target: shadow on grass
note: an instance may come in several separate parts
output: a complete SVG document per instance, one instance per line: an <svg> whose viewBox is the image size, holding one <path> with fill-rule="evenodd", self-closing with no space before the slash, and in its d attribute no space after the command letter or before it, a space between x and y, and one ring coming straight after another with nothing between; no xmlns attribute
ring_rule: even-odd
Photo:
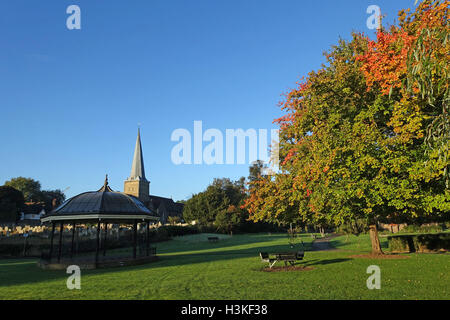
<svg viewBox="0 0 450 320"><path fill-rule="evenodd" d="M327 265L330 264L340 263L352 260L351 258L338 258L334 259L320 259L322 260L317 259L305 261L304 265L307 266Z"/></svg>
<svg viewBox="0 0 450 320"><path fill-rule="evenodd" d="M347 241L341 238L342 239L333 239L329 241L330 246L334 249L348 249L358 251L370 251L371 249L371 244L370 239L366 239L362 238L358 240L360 241L356 243L353 241ZM380 245L383 250L388 250L389 248L389 244L387 240L383 241L384 240L380 239Z"/></svg>
<svg viewBox="0 0 450 320"><path fill-rule="evenodd" d="M238 235L220 240L212 243L208 241L205 235L205 241L201 241L190 243L194 246L189 246L189 242L183 242L183 240L177 239L175 241L165 242L169 245L161 250L160 248L157 252L162 254L169 253L178 252L178 253L190 251L204 251L209 250L224 249L229 247L251 245L262 242L269 242L285 240L286 244L283 250L286 251L294 251L299 250L312 251L312 243L311 243L308 235L302 235L302 239L306 241L303 246L300 244L295 245L294 248L290 248L288 244L288 239L286 234L273 234L269 235L265 234L252 234L250 235ZM244 249L254 252L262 251L265 247L269 248L273 246L258 246Z"/></svg>
<svg viewBox="0 0 450 320"><path fill-rule="evenodd" d="M59 279L65 277L65 273L61 271L45 271L37 267L37 259L22 258L20 259L16 259L0 260L0 287L19 285L30 283L51 281Z"/></svg>
<svg viewBox="0 0 450 320"><path fill-rule="evenodd" d="M323 260L317 259L300 261L294 264L294 267L299 267L308 268L321 265L326 265L340 263L346 262L352 260L351 258L338 258L336 259L321 259ZM267 271L268 264L266 262L264 265L258 268L254 268L251 270L258 271ZM285 267L285 264L283 262L279 262L274 266L277 267ZM298 269L300 270L292 270L292 271L302 271L302 269ZM288 268L291 266L287 265L286 267ZM290 269L286 271L291 271ZM311 270L313 269L309 269L307 270Z"/></svg>
<svg viewBox="0 0 450 320"><path fill-rule="evenodd" d="M91 270L82 270L82 275L90 275L113 273L118 273L163 268L173 266L179 266L224 260L229 260L254 257L260 263L259 253L263 251L273 253L299 250L299 248L292 248L288 245L268 245L264 244L255 246L250 248L236 249L227 249L229 247L250 244L257 244L257 242L268 242L280 239L280 236L273 237L269 236L249 237L248 241L243 242L238 239L234 241L226 241L216 244L202 243L198 246L190 246L185 243L174 243L163 250L170 252L161 254L158 261L136 266L110 268ZM0 287L37 283L41 282L62 281L61 285L65 285L65 281L69 275L64 271L41 270L36 264L39 259L24 259L18 259L0 260ZM315 265L342 262L336 260L346 260L344 259L335 259L331 260L318 260L307 262ZM188 251L205 251L203 252L188 253ZM207 251L212 249L225 249L216 251Z"/></svg>

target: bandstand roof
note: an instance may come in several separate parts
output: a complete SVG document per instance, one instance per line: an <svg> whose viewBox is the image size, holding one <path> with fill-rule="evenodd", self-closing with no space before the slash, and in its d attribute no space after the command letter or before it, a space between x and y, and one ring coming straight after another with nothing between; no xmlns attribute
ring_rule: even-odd
<svg viewBox="0 0 450 320"><path fill-rule="evenodd" d="M149 209L136 197L120 192L113 191L108 185L107 176L103 187L96 191L82 193L69 199L59 206L41 218L42 223L58 221L75 221L92 222L101 220L107 222L130 222L136 220L155 221L159 221L157 214Z"/></svg>

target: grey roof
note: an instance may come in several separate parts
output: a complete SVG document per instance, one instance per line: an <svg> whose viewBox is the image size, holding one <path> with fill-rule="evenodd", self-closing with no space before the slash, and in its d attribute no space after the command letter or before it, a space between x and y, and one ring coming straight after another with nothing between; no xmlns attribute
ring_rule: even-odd
<svg viewBox="0 0 450 320"><path fill-rule="evenodd" d="M140 219L155 218L157 215L147 208L140 200L133 196L118 192L113 191L108 185L108 181L106 177L104 186L97 191L85 192L69 199L41 219L44 222L54 220L58 220L58 217L63 218L69 216L76 218L78 216L88 220L91 215L95 219L104 217L122 219L130 218L131 219Z"/></svg>
<svg viewBox="0 0 450 320"><path fill-rule="evenodd" d="M150 200L155 209L157 209L163 206L168 210L172 212L176 212L180 214L182 213L184 205L183 203L177 203L172 200L174 199L151 195L150 196Z"/></svg>
<svg viewBox="0 0 450 320"><path fill-rule="evenodd" d="M138 128L138 134L136 142L133 160L131 172L129 179L130 180L146 180L145 173L142 148L140 137L140 131Z"/></svg>

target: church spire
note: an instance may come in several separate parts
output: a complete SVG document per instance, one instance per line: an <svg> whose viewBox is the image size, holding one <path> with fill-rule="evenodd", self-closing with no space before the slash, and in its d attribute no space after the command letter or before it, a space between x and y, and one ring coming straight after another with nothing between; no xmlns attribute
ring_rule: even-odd
<svg viewBox="0 0 450 320"><path fill-rule="evenodd" d="M146 180L144 166L143 155L140 137L140 130L138 127L138 133L134 154L132 166L130 178L128 179L133 180Z"/></svg>
<svg viewBox="0 0 450 320"><path fill-rule="evenodd" d="M131 195L140 199L142 202L147 203L149 200L150 182L146 179L144 167L143 155L140 136L140 130L138 127L138 133L135 148L132 166L131 173L130 177L124 181L124 193Z"/></svg>

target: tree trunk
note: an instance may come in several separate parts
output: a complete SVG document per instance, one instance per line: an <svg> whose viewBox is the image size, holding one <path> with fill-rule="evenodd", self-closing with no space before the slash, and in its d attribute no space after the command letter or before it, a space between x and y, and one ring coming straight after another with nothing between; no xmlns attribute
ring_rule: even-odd
<svg viewBox="0 0 450 320"><path fill-rule="evenodd" d="M380 255L383 254L380 243L378 235L377 228L376 224L373 224L369 226L370 230L370 236L372 248L372 254L376 255Z"/></svg>

